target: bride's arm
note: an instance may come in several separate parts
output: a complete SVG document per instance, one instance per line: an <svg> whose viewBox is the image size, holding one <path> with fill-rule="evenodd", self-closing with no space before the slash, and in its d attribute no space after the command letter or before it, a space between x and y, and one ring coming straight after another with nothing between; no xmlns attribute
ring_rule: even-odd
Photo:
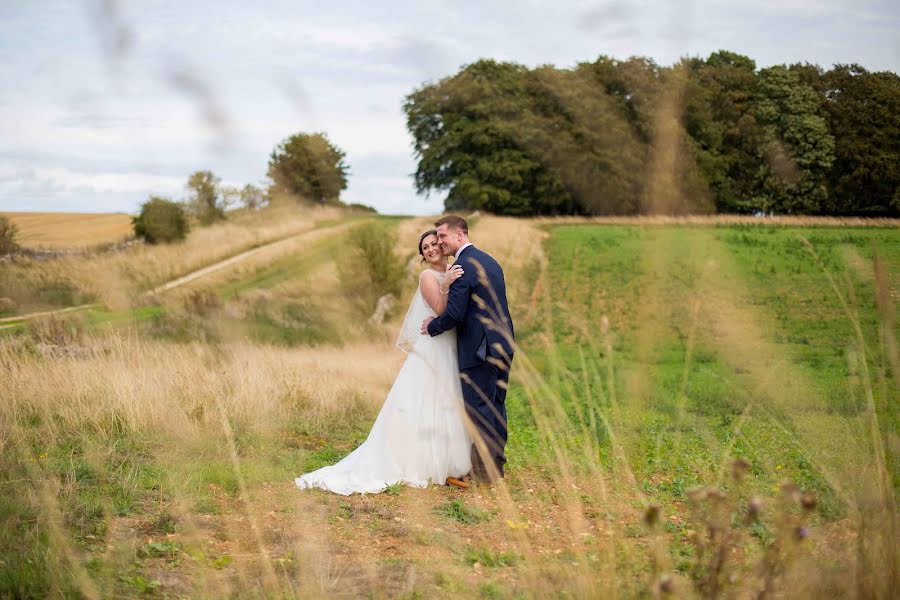
<svg viewBox="0 0 900 600"><path fill-rule="evenodd" d="M420 277L420 287L424 298L431 308L439 315L446 309L447 295L449 288L449 283L446 282L442 285L439 284L437 278L423 271Z"/></svg>
<svg viewBox="0 0 900 600"><path fill-rule="evenodd" d="M420 287L424 298L431 308L439 315L445 311L447 305L447 301L450 285L463 274L461 267L452 267L442 285L438 283L437 277L431 275L424 271L420 274Z"/></svg>

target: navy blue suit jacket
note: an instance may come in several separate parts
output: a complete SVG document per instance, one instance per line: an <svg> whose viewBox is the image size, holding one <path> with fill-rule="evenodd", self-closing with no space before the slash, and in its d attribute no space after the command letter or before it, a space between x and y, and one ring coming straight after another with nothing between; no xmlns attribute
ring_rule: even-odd
<svg viewBox="0 0 900 600"><path fill-rule="evenodd" d="M513 323L508 309L504 276L500 265L489 255L473 246L469 246L463 250L456 262L463 267L464 275L450 286L446 310L429 323L428 334L435 336L456 327L459 368L465 369L481 365L490 357L506 361L512 359L513 349L509 339L514 339ZM502 350L498 350L497 343Z"/></svg>

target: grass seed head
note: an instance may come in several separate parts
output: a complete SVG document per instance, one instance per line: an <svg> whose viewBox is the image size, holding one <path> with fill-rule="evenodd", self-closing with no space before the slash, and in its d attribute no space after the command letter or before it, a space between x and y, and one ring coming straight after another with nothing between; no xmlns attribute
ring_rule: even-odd
<svg viewBox="0 0 900 600"><path fill-rule="evenodd" d="M699 503L707 499L707 488L703 486L694 486L687 489L686 493L688 500L694 503Z"/></svg>
<svg viewBox="0 0 900 600"><path fill-rule="evenodd" d="M743 481L750 468L750 463L745 459L739 457L732 462L732 477L738 482Z"/></svg>
<svg viewBox="0 0 900 600"><path fill-rule="evenodd" d="M654 529L659 522L661 517L661 507L657 504L651 504L645 509L644 518L644 522L649 528Z"/></svg>
<svg viewBox="0 0 900 600"><path fill-rule="evenodd" d="M818 503L818 499L814 494L810 493L804 493L801 498L801 505L805 511L809 512L815 509Z"/></svg>
<svg viewBox="0 0 900 600"><path fill-rule="evenodd" d="M749 499L748 505L748 514L751 519L755 521L760 517L764 504L763 499L759 496L754 496Z"/></svg>
<svg viewBox="0 0 900 600"><path fill-rule="evenodd" d="M674 594L675 590L675 583L673 577L669 574L665 574L660 577L657 585L660 595L667 596Z"/></svg>
<svg viewBox="0 0 900 600"><path fill-rule="evenodd" d="M796 504L800 502L801 494L799 487L789 479L784 479L781 483L780 487L783 497Z"/></svg>

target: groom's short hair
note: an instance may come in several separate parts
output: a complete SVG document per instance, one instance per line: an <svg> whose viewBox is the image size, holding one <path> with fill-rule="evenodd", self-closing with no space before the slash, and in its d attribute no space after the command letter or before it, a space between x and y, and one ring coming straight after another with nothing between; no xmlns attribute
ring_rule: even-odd
<svg viewBox="0 0 900 600"><path fill-rule="evenodd" d="M435 228L446 224L449 228L461 230L464 234L468 235L468 229L467 222L461 217L454 215L448 215L441 218L434 223Z"/></svg>

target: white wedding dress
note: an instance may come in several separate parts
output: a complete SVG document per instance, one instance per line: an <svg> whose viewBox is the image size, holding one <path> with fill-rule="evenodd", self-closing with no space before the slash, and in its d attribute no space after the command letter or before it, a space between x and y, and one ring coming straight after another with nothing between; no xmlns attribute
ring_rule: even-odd
<svg viewBox="0 0 900 600"><path fill-rule="evenodd" d="M381 492L389 485L400 483L416 487L427 487L430 483L443 484L448 476L460 477L468 473L471 467L471 439L465 426L464 409L456 348L456 333L452 330L435 337L420 334L421 323L428 316L437 316L421 292L421 279L432 275L442 282L445 275L427 268L420 277L420 285L413 298L396 344L408 354L366 440L340 462L303 475L294 480L300 489L318 488L344 495Z"/></svg>

